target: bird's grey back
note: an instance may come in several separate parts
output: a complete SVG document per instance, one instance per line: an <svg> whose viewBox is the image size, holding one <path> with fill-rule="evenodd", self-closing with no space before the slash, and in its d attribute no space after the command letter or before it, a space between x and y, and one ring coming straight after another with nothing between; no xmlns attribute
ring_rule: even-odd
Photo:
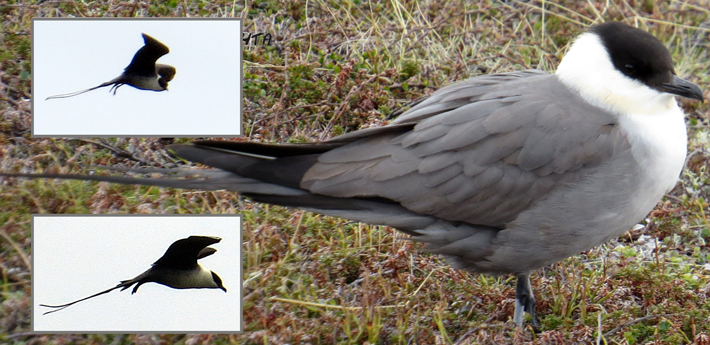
<svg viewBox="0 0 710 345"><path fill-rule="evenodd" d="M559 82L555 76L538 71L525 71L510 74L475 77L439 91L395 121L391 127L414 126L409 130L369 136L322 154L304 176L300 186L314 193L340 197L380 197L395 201L411 211L449 221L462 221L470 224L501 227L561 185L577 181L611 156L621 138L616 130L617 121L613 116L584 102Z"/></svg>

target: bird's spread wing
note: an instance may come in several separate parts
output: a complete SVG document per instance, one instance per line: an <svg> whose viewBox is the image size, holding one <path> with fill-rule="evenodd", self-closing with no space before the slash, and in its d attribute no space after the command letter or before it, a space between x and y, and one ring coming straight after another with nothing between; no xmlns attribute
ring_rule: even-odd
<svg viewBox="0 0 710 345"><path fill-rule="evenodd" d="M197 266L197 261L203 253L202 257L210 255L209 251L204 251L207 246L220 242L222 240L216 237L200 236L190 236L190 237L178 240L171 244L163 256L154 263L153 266L168 266L172 268L183 269L189 269Z"/></svg>
<svg viewBox="0 0 710 345"><path fill-rule="evenodd" d="M211 255L215 253L217 250L213 248L209 247L202 249L198 254L197 258L198 260Z"/></svg>
<svg viewBox="0 0 710 345"><path fill-rule="evenodd" d="M176 73L176 69L173 67L169 65L160 64L156 64L156 73L167 82L171 81L174 77Z"/></svg>
<svg viewBox="0 0 710 345"><path fill-rule="evenodd" d="M142 34L145 43L134 56L130 64L125 69L125 74L131 74L145 76L156 76L155 62L162 56L170 52L169 51L168 47L150 36Z"/></svg>

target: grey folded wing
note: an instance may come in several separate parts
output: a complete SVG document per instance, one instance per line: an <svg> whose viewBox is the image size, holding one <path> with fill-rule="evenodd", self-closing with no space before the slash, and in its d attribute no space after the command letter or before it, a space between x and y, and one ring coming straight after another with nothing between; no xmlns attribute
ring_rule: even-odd
<svg viewBox="0 0 710 345"><path fill-rule="evenodd" d="M394 201L410 211L448 221L459 221L482 226L501 227L559 186L575 181L611 157L616 149L629 147L617 129L617 121L612 115L591 106L559 82L555 76L538 71L525 71L515 73L471 78L439 90L423 102L403 114L389 126L347 134L332 140L351 142L320 155L303 177L299 186L315 194L344 198L353 197L377 197Z"/></svg>

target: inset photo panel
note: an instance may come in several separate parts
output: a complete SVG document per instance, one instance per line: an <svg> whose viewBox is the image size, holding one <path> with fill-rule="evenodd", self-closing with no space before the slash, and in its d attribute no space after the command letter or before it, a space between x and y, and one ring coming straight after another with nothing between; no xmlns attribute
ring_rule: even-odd
<svg viewBox="0 0 710 345"><path fill-rule="evenodd" d="M236 18L33 18L32 23L32 136L39 137L235 137L242 135L242 21Z"/></svg>
<svg viewBox="0 0 710 345"><path fill-rule="evenodd" d="M242 333L242 297L241 216L235 215L32 215L32 332L42 333Z"/></svg>

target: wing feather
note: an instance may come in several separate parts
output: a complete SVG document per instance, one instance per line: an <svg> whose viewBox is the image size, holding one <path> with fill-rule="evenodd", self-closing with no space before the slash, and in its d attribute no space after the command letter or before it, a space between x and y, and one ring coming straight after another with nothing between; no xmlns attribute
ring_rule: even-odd
<svg viewBox="0 0 710 345"><path fill-rule="evenodd" d="M397 133L380 132L334 149L320 156L317 161L303 176L301 187L315 194L343 197L379 197L395 201L411 211L450 221L461 221L476 225L497 227L514 220L516 216L559 187L579 179L611 155L614 139L619 137L614 117L589 105L561 84L554 75L531 71L512 75L477 77L440 90L418 105L401 115L393 124L414 124L411 129Z"/></svg>

